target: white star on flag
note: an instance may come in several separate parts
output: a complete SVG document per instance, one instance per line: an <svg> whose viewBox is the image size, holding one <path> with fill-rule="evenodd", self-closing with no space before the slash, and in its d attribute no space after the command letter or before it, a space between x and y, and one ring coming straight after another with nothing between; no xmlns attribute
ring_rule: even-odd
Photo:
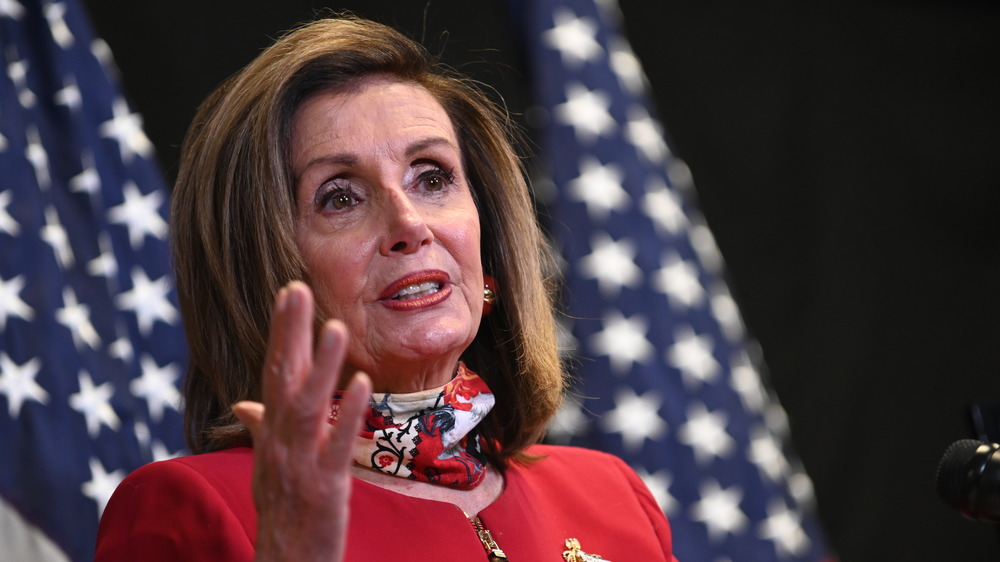
<svg viewBox="0 0 1000 562"><path fill-rule="evenodd" d="M128 230L130 243L134 250L140 248L146 235L161 239L165 236L167 226L159 211L165 197L158 191L153 191L146 195L142 194L135 182L128 180L123 187L124 202L108 210L108 219L111 223L120 224L125 224Z"/></svg>
<svg viewBox="0 0 1000 562"><path fill-rule="evenodd" d="M13 237L18 235L20 231L20 225L9 213L7 209L11 202L13 197L13 190L0 192L0 231L5 232Z"/></svg>
<svg viewBox="0 0 1000 562"><path fill-rule="evenodd" d="M8 317L15 316L24 320L32 320L34 317L34 312L30 306L21 299L20 294L24 287L25 283L23 275L17 275L8 280L4 280L0 277L0 332L7 328L6 327Z"/></svg>
<svg viewBox="0 0 1000 562"><path fill-rule="evenodd" d="M788 419L787 414L783 408L774 406L774 403L768 403L764 411L764 421L766 426L771 432L777 436L786 436L789 431Z"/></svg>
<svg viewBox="0 0 1000 562"><path fill-rule="evenodd" d="M610 111L611 101L608 95L600 91L589 89L581 83L574 82L567 85L565 89L566 101L556 106L553 110L557 122L570 126L574 129L577 139L582 143L592 143L600 137L605 136L616 130L618 126Z"/></svg>
<svg viewBox="0 0 1000 562"><path fill-rule="evenodd" d="M731 377L730 384L740 397L743 407L749 412L761 412L767 401L766 391L761 382L760 375L751 363L749 358L745 352L732 361L731 368Z"/></svg>
<svg viewBox="0 0 1000 562"><path fill-rule="evenodd" d="M7 72L8 76L15 86L15 89L18 93L18 102L24 109L29 109L34 107L36 100L34 93L28 88L26 79L29 67L27 61L20 59L16 49L12 46L5 54L8 61Z"/></svg>
<svg viewBox="0 0 1000 562"><path fill-rule="evenodd" d="M99 131L102 137L111 138L118 143L122 161L127 164L131 162L135 155L147 158L153 154L153 146L142 129L142 118L137 114L130 111L127 102L119 96L112 105L113 118L100 125Z"/></svg>
<svg viewBox="0 0 1000 562"><path fill-rule="evenodd" d="M682 259L676 251L672 251L661 259L661 268L653 274L652 287L667 296L671 304L680 309L685 308L691 308L700 304L704 299L705 291L698 277L698 270L694 265Z"/></svg>
<svg viewBox="0 0 1000 562"><path fill-rule="evenodd" d="M721 366L712 353L714 347L712 338L707 335L697 335L689 327L683 327L675 335L675 342L666 352L666 360L672 366L680 370L686 386L692 388L704 383L711 383L717 378L721 370Z"/></svg>
<svg viewBox="0 0 1000 562"><path fill-rule="evenodd" d="M567 397L562 403L556 414L548 423L547 428L546 438L558 442L567 442L572 436L577 435L583 432L589 423L589 418L583 414L581 404L577 401L571 398Z"/></svg>
<svg viewBox="0 0 1000 562"><path fill-rule="evenodd" d="M105 507L114 491L127 474L124 470L116 470L109 473L105 469L100 460L92 457L89 462L91 477L89 481L83 483L81 487L81 492L96 503L98 518L102 515Z"/></svg>
<svg viewBox="0 0 1000 562"><path fill-rule="evenodd" d="M98 194L101 187L100 177L97 171L93 155L89 153L85 153L82 159L84 163L84 169L70 180L70 190L73 192L84 192L93 195Z"/></svg>
<svg viewBox="0 0 1000 562"><path fill-rule="evenodd" d="M773 541L778 555L782 558L791 558L799 556L808 549L811 543L801 525L801 517L799 513L788 509L784 501L774 500L767 508L768 517L759 524L758 534L761 538Z"/></svg>
<svg viewBox="0 0 1000 562"><path fill-rule="evenodd" d="M678 440L692 448L697 462L703 466L714 458L723 458L732 454L736 444L734 439L730 436L726 429L728 419L725 413L720 410L709 412L703 403L693 402L688 409L688 420L678 430Z"/></svg>
<svg viewBox="0 0 1000 562"><path fill-rule="evenodd" d="M705 224L698 222L691 225L689 234L692 246L698 255L700 260L707 270L714 273L721 272L723 260L715 241L714 237L709 229Z"/></svg>
<svg viewBox="0 0 1000 562"><path fill-rule="evenodd" d="M129 338L125 330L120 330L121 336L110 344L108 348L108 353L110 357L121 360L126 363L131 362L134 352L132 342Z"/></svg>
<svg viewBox="0 0 1000 562"><path fill-rule="evenodd" d="M174 364L168 364L162 367L158 366L153 358L144 355L139 359L142 372L141 376L131 381L129 388L131 393L146 400L151 418L155 423L160 421L166 408L179 410L180 402L180 394L176 387L176 381L179 376L178 370Z"/></svg>
<svg viewBox="0 0 1000 562"><path fill-rule="evenodd" d="M662 127L655 121L651 117L646 109L640 105L636 105L629 108L628 121L625 126L625 138L635 146L648 162L655 164L663 164L669 154L669 150L663 138Z"/></svg>
<svg viewBox="0 0 1000 562"><path fill-rule="evenodd" d="M171 325L175 324L179 313L171 303L168 297L171 288L167 275L154 281L150 280L141 268L135 267L132 271L131 278L133 285L132 289L117 296L115 300L116 306L121 310L133 310L136 316L140 332L145 336L149 335L156 320Z"/></svg>
<svg viewBox="0 0 1000 562"><path fill-rule="evenodd" d="M627 208L631 200L627 193L621 186L624 175L619 166L612 164L602 164L597 158L588 155L580 160L580 176L568 183L571 197L585 204L591 218L597 221L604 221L611 211L623 211Z"/></svg>
<svg viewBox="0 0 1000 562"><path fill-rule="evenodd" d="M726 534L737 534L747 527L749 521L739 505L743 497L743 491L737 486L733 486L727 489L722 489L717 481L710 479L700 487L700 500L692 505L691 509L692 519L701 522L705 525L709 535L715 541L721 540Z"/></svg>
<svg viewBox="0 0 1000 562"><path fill-rule="evenodd" d="M633 452L638 451L647 440L659 440L667 430L667 424L657 412L662 405L662 398L658 392L651 390L639 397L631 387L623 386L617 392L615 398L615 408L605 413L601 421L602 428L606 431L621 434L624 448Z"/></svg>
<svg viewBox="0 0 1000 562"><path fill-rule="evenodd" d="M620 37L615 37L610 40L609 61L611 67L623 88L631 93L636 94L644 92L647 85L647 80L639 60L635 55L627 41Z"/></svg>
<svg viewBox="0 0 1000 562"><path fill-rule="evenodd" d="M81 352L84 343L92 349L97 349L102 341L90 321L90 310L88 306L79 302L73 289L68 285L63 288L63 307L55 311L55 319L69 330L76 349Z"/></svg>
<svg viewBox="0 0 1000 562"><path fill-rule="evenodd" d="M66 8L65 4L57 2L50 2L45 5L44 10L44 16L48 20L50 31L55 42L64 49L68 48L73 45L74 37L64 19Z"/></svg>
<svg viewBox="0 0 1000 562"><path fill-rule="evenodd" d="M652 221L654 226L659 234L667 234L676 235L684 231L689 225L688 219L683 209L678 195L673 191L668 189L665 183L659 178L654 178L647 182L645 195L642 200L642 210Z"/></svg>
<svg viewBox="0 0 1000 562"><path fill-rule="evenodd" d="M789 490L794 501L803 504L808 504L815 501L815 491L810 477L804 472L800 470L797 470L789 476L788 483Z"/></svg>
<svg viewBox="0 0 1000 562"><path fill-rule="evenodd" d="M46 224L42 228L40 235L41 239L48 243L53 250L58 263L63 270L67 270L72 267L75 262L75 258L69 242L68 236L59 219L58 212L50 206L45 209L45 220Z"/></svg>
<svg viewBox="0 0 1000 562"><path fill-rule="evenodd" d="M118 274L118 263L109 237L106 232L101 232L98 236L98 243L101 253L87 264L87 273L93 276L102 276L108 279L112 279Z"/></svg>
<svg viewBox="0 0 1000 562"><path fill-rule="evenodd" d="M99 37L95 37L89 46L89 50L94 57L101 65L107 73L112 74L116 73L117 69L114 64L114 58L109 45L104 40Z"/></svg>
<svg viewBox="0 0 1000 562"><path fill-rule="evenodd" d="M748 452L748 459L756 465L764 476L773 482L779 482L791 472L790 466L773 434L764 427L756 426L750 433L750 446Z"/></svg>
<svg viewBox="0 0 1000 562"><path fill-rule="evenodd" d="M152 436L148 425L141 420L136 420L133 425L133 432L139 445L144 449L151 447Z"/></svg>
<svg viewBox="0 0 1000 562"><path fill-rule="evenodd" d="M41 362L36 356L20 365L16 363L4 352L0 352L0 394L6 395L8 404L8 411L11 418L17 418L23 404L27 401L34 401L41 404L47 404L50 396L42 387L38 385L35 379L41 368Z"/></svg>
<svg viewBox="0 0 1000 562"><path fill-rule="evenodd" d="M73 111L79 110L82 105L82 97L76 81L71 75L65 80L63 88L56 92L54 99L57 104L68 108Z"/></svg>
<svg viewBox="0 0 1000 562"><path fill-rule="evenodd" d="M712 312L718 319L724 336L730 341L740 341L745 338L746 333L738 307L725 285L716 284L713 288L710 304Z"/></svg>
<svg viewBox="0 0 1000 562"><path fill-rule="evenodd" d="M16 0L0 0L0 17L8 17L15 20L20 19L24 13L24 7Z"/></svg>
<svg viewBox="0 0 1000 562"><path fill-rule="evenodd" d="M543 41L550 47L558 50L564 62L572 67L579 67L589 61L597 60L604 53L604 48L596 41L595 36L597 29L596 23L588 18L578 17L572 10L561 8L554 11L553 18L554 27L543 33Z"/></svg>
<svg viewBox="0 0 1000 562"><path fill-rule="evenodd" d="M635 470L637 474L650 491L661 510L669 516L676 512L679 505L677 501L669 492L670 486L674 480L666 469L661 469L651 475L644 467L636 467Z"/></svg>
<svg viewBox="0 0 1000 562"><path fill-rule="evenodd" d="M619 376L626 375L633 365L637 363L647 363L654 355L655 349L646 336L649 324L645 317L639 314L626 318L617 310L611 310L605 316L603 323L603 330L594 334L590 341L591 348L599 355L607 356L611 366L612 372Z"/></svg>
<svg viewBox="0 0 1000 562"><path fill-rule="evenodd" d="M623 287L636 287L642 282L642 271L634 262L636 255L636 250L634 246L628 239L614 240L604 232L597 232L591 240L591 253L579 260L579 271L586 278L596 280L602 294L609 297L617 296Z"/></svg>
<svg viewBox="0 0 1000 562"><path fill-rule="evenodd" d="M171 451L161 440L155 440L150 445L151 452L153 461L160 461L178 457L183 455L183 452L177 452Z"/></svg>
<svg viewBox="0 0 1000 562"><path fill-rule="evenodd" d="M26 131L27 143L25 154L26 158L34 168L38 185L43 191L49 189L51 185L51 178L49 167L48 155L42 142L37 127L33 126L29 126Z"/></svg>
<svg viewBox="0 0 1000 562"><path fill-rule="evenodd" d="M109 427L112 431L117 431L121 424L119 418L110 404L110 400L114 394L114 387L109 381L95 387L91 377L86 371L81 370L78 377L80 391L69 396L69 403L70 407L82 414L85 418L88 433L91 438L96 438L99 434L102 425Z"/></svg>

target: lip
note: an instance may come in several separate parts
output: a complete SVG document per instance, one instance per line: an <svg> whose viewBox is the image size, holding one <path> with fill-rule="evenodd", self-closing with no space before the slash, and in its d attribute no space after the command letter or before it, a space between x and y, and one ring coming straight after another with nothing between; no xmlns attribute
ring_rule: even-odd
<svg viewBox="0 0 1000 562"><path fill-rule="evenodd" d="M447 299L452 291L449 275L445 272L438 270L424 270L409 274L393 282L383 289L379 296L379 302L388 309L403 311L410 311L433 306ZM440 286L440 290L432 294L422 297L406 300L393 300L393 296L406 287L426 282L437 282Z"/></svg>

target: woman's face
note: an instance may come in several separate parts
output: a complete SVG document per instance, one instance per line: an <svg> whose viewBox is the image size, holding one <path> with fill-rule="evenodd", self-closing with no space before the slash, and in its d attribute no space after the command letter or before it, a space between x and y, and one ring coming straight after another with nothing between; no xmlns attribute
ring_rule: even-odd
<svg viewBox="0 0 1000 562"><path fill-rule="evenodd" d="M350 335L346 369L361 369L371 376L378 392L409 392L443 385L453 377L458 358L476 336L482 312L483 294L479 220L452 123L442 106L421 86L374 77L353 91L316 93L299 108L293 121L291 154L297 193L296 243L305 261L318 306L331 318L343 320Z"/></svg>

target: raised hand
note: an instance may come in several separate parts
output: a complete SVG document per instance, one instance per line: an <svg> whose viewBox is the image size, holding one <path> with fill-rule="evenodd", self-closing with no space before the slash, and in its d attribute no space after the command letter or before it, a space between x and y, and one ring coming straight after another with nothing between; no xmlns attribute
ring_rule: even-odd
<svg viewBox="0 0 1000 562"><path fill-rule="evenodd" d="M258 535L256 545L256 560L341 561L345 547L351 485L352 448L372 391L371 380L363 372L353 375L341 405L336 426L329 425L330 398L342 373L348 335L343 324L335 320L328 321L323 327L313 352L314 305L311 290L302 282L293 282L280 291L275 302L263 377L263 403L244 401L233 406L234 414L250 429L254 446L254 464L253 493L258 512Z"/></svg>

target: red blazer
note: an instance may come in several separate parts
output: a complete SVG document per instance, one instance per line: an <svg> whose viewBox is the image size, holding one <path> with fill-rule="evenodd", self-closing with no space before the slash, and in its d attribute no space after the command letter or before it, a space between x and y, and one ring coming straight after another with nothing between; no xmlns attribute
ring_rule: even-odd
<svg viewBox="0 0 1000 562"><path fill-rule="evenodd" d="M498 499L479 514L482 521L511 562L560 562L568 538L578 538L582 550L611 562L652 561L673 562L669 523L640 479L619 458L586 449L540 445L529 448L528 453L545 457L529 465L513 464L505 474L505 487ZM141 561L252 561L257 520L251 492L252 449L237 448L154 463L136 470L120 484L103 513L97 540L96 562ZM452 504L409 497L354 479L345 561L486 561L485 549L461 510Z"/></svg>

